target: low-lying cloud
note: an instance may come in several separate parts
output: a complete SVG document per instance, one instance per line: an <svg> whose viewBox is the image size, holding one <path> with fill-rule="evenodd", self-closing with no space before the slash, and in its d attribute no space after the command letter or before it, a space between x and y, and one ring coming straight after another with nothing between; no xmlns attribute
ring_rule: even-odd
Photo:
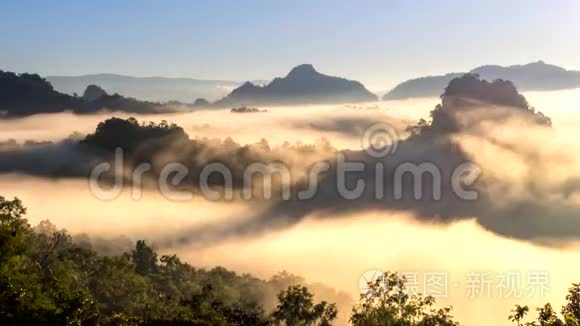
<svg viewBox="0 0 580 326"><path fill-rule="evenodd" d="M123 250L136 239L147 239L163 253L177 253L195 266L223 265L241 272L250 272L266 278L283 269L302 275L310 282L319 281L357 295L359 275L371 269L425 272L448 272L451 285L449 297L443 304L452 304L459 320L478 326L506 323L511 304L524 302L533 306L548 302L558 307L569 284L578 281L570 265L578 254L578 189L580 172L576 156L578 133L573 127L578 115L570 110L580 101L578 92L565 103L558 102L561 93L534 94L527 99L553 119L552 129L529 125L516 116L497 121L492 119L447 139L461 151L451 156L445 144L401 145L395 154L385 157L385 163L393 165L406 160L420 162L426 157L444 167L466 159L479 165L484 173L475 185L482 195L477 202L459 202L454 200L426 201L419 205L413 201L378 201L368 197L353 201L339 200L333 191L323 192L310 202L290 201L250 201L210 202L198 196L188 202L169 202L157 192L145 190L142 200L134 201L127 190L115 201L101 201L92 196L85 178L46 178L47 172L3 174L0 178L4 196L19 196L29 209L28 217L32 225L46 219L76 235L77 241L89 241L101 251ZM284 142L310 144L324 135L331 145L353 159L363 155L357 131L376 113L383 122L418 120L426 116L426 104L408 101L382 103L380 111L329 107L284 108L280 113L270 107L268 113L256 115L233 115L226 110L157 117L143 116L139 120L172 121L181 125L192 138L231 138L241 145L257 143L267 134L270 146L281 146ZM51 140L55 144L29 144L1 158L4 165L10 158L24 157L25 165L54 156L55 166L70 162L70 143L62 140L75 131L85 134L93 132L96 124L109 116L78 116L59 114L0 122L2 139L14 138L22 145L26 139ZM498 273L508 271L547 271L550 277L549 292L545 298L466 299L466 274L474 271ZM345 128L339 121L358 116L357 121ZM364 155L364 161L371 165L377 161ZM6 144L3 150L15 150L14 144ZM264 128L251 127L255 122Z"/></svg>

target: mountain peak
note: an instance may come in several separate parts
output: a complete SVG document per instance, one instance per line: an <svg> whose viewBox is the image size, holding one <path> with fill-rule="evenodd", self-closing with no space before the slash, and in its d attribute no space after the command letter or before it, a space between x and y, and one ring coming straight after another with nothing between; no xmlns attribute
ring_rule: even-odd
<svg viewBox="0 0 580 326"><path fill-rule="evenodd" d="M252 82L248 81L244 82L240 87L245 87L245 88L249 87L253 87L255 86Z"/></svg>
<svg viewBox="0 0 580 326"><path fill-rule="evenodd" d="M286 77L276 78L271 82L264 86L256 86L250 83L246 83L232 91L229 95L215 103L216 106L228 106L281 105L306 104L341 103L348 103L357 102L376 101L377 97L369 91L359 82L339 77L329 76L317 72L312 64L303 64L295 67L290 71Z"/></svg>
<svg viewBox="0 0 580 326"><path fill-rule="evenodd" d="M480 66L470 71L471 73L479 75L481 78L491 82L497 79L508 80L512 82L519 90L526 91L532 91L568 89L580 87L580 71L568 70L562 67L539 60L528 64L507 66L495 65L486 65ZM455 73L453 74L416 78L401 83L385 95L382 99L401 99L405 98L439 96L453 78L460 77L465 73Z"/></svg>
<svg viewBox="0 0 580 326"><path fill-rule="evenodd" d="M242 84L242 85L237 88L239 90L245 90L257 88L257 86L252 83L253 82L247 81Z"/></svg>
<svg viewBox="0 0 580 326"><path fill-rule="evenodd" d="M304 76L315 75L319 74L315 69L312 64L302 64L293 68L289 73L287 77L296 76Z"/></svg>
<svg viewBox="0 0 580 326"><path fill-rule="evenodd" d="M88 86L84 92L83 96L82 96L85 101L92 102L104 96L108 95L101 87L93 84L92 84Z"/></svg>

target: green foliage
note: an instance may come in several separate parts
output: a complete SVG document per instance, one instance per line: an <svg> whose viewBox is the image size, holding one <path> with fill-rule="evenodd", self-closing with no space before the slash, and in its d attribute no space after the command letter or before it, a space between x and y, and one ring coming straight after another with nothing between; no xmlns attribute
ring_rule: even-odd
<svg viewBox="0 0 580 326"><path fill-rule="evenodd" d="M562 309L562 314L566 316L568 315L580 321L580 283L574 283L570 289L569 287L568 294L566 297L567 303Z"/></svg>
<svg viewBox="0 0 580 326"><path fill-rule="evenodd" d="M512 309L512 314L507 318L511 321L515 322L519 325L521 325L521 322L525 316L529 311L529 307L527 306L516 305L514 309Z"/></svg>
<svg viewBox="0 0 580 326"><path fill-rule="evenodd" d="M210 270L197 269L182 261L175 255L164 255L160 257L145 241L137 241L135 248L131 253L113 256L100 255L90 249L73 244L70 236L47 221L42 221L34 230L23 217L26 211L18 199L10 200L0 197L0 325L30 324L71 325L239 325L264 326L272 324L272 319L267 312L273 310L276 294L289 284L302 283L302 279L284 272L273 277L271 281L264 281L248 275L238 275L219 266ZM324 302L315 305L310 301L308 314L309 320L318 321L318 325L328 325L336 315L335 305ZM303 287L309 301L313 295Z"/></svg>
<svg viewBox="0 0 580 326"><path fill-rule="evenodd" d="M136 245L136 249L132 253L132 260L135 267L136 272L141 275L145 275L156 272L157 268L157 255L152 248L148 247L143 240L139 240Z"/></svg>
<svg viewBox="0 0 580 326"><path fill-rule="evenodd" d="M331 325L331 321L336 318L337 314L336 304L329 304L324 301L317 304L313 304L313 295L306 287L299 285L288 286L286 291L281 292L278 296L279 303L272 315L276 324L283 324L287 326L302 326L317 325L324 326Z"/></svg>
<svg viewBox="0 0 580 326"><path fill-rule="evenodd" d="M561 311L564 318L560 319L550 303L546 303L543 307L537 308L538 314L536 321L523 323L523 319L529 310L528 306L524 306L516 305L508 319L518 324L516 325L535 326L580 326L580 284L574 282L569 289L566 297L567 303L563 306Z"/></svg>
<svg viewBox="0 0 580 326"><path fill-rule="evenodd" d="M30 242L29 240L32 235L28 227L27 221L21 217L27 212L18 198L11 201L5 200L4 197L0 197L0 248L3 248L0 252L0 262L3 263L12 258L26 253L30 248Z"/></svg>
<svg viewBox="0 0 580 326"><path fill-rule="evenodd" d="M318 304L302 278L285 272L278 273L267 282L248 275L240 275L219 266L210 270L197 269L182 261L175 255L159 255L144 241L138 241L133 252L114 256L100 255L85 246L75 245L68 234L45 220L33 229L24 217L26 210L19 199L8 200L0 196L0 325L40 324L47 325L232 325L264 326L271 325L302 326L326 326L339 320L337 305L326 300L338 301L341 308L349 305L349 300L335 291L318 284L308 285L316 289ZM435 298L409 294L405 286L405 279L394 273L386 273L369 285L370 289L353 308L350 320L354 326L455 326L459 324L452 319L451 308L435 308ZM525 323L524 319L529 310L527 306L516 306L508 318L519 325L534 326L580 326L580 284L573 284L566 297L567 302L561 311L564 318L560 318L549 303L538 309L537 321Z"/></svg>
<svg viewBox="0 0 580 326"><path fill-rule="evenodd" d="M356 326L454 326L459 324L453 320L451 313L451 308L442 308L438 309L434 307L435 301L434 297L409 294L406 287L406 279L395 273L387 272L369 284L369 289L367 293L361 295L359 304L354 307L352 312L351 319L352 324Z"/></svg>
<svg viewBox="0 0 580 326"><path fill-rule="evenodd" d="M537 308L538 314L538 321L540 326L553 326L564 325L564 323L560 320L550 304L546 303L543 308Z"/></svg>
<svg viewBox="0 0 580 326"><path fill-rule="evenodd" d="M174 124L170 124L165 121L163 121L158 124L152 122L140 124L135 118L123 119L113 117L98 124L97 128L94 134L88 135L81 143L109 151L113 151L117 148L121 148L125 151L132 152L134 151L145 142L159 142L163 145L174 142L187 142L189 138L183 129Z"/></svg>

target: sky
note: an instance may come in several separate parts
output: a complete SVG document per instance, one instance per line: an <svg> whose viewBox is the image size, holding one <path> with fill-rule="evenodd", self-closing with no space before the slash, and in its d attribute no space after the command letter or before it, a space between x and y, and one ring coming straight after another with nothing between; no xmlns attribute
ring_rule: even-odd
<svg viewBox="0 0 580 326"><path fill-rule="evenodd" d="M359 80L373 91L385 90L406 79L420 76L465 71L484 64L521 64L541 60L571 69L580 69L580 43L578 37L580 30L580 2L576 0L482 1L353 1L329 0L263 1L182 0L72 1L19 0L0 2L0 69L18 72L34 72L43 75L73 75L104 72L143 76L188 77L202 79L247 80L266 79L285 75L294 65L311 62L322 73Z"/></svg>

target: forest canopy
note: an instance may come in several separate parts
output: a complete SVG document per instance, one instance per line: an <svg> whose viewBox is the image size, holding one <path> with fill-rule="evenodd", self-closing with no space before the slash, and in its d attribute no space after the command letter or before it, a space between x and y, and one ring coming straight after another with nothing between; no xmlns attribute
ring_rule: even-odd
<svg viewBox="0 0 580 326"><path fill-rule="evenodd" d="M340 317L340 308L344 316L350 303L343 295L318 285L310 285L319 293L315 295L302 278L285 272L277 273L268 282L247 274L239 275L220 266L208 270L194 267L174 255L160 255L143 240L137 241L132 251L119 255L103 255L96 252L87 244L74 243L70 234L63 230L59 230L46 219L33 228L24 217L27 211L19 199L8 200L0 196L0 322L4 325L32 324L75 325L281 325L293 326L346 324L345 317ZM369 291L361 295L359 303L353 306L348 321L355 326L379 325L390 326L402 325L417 326L454 326L459 324L453 317L451 307L437 307L433 297L409 293L406 288L406 278L398 274L388 272L369 283ZM563 318L559 317L549 303L538 309L538 323L532 322L524 325L565 326L577 325L580 318L580 284L573 284L566 297L567 303L561 310ZM526 306L516 306L509 318L520 325L530 309ZM339 300L338 304L326 300Z"/></svg>

